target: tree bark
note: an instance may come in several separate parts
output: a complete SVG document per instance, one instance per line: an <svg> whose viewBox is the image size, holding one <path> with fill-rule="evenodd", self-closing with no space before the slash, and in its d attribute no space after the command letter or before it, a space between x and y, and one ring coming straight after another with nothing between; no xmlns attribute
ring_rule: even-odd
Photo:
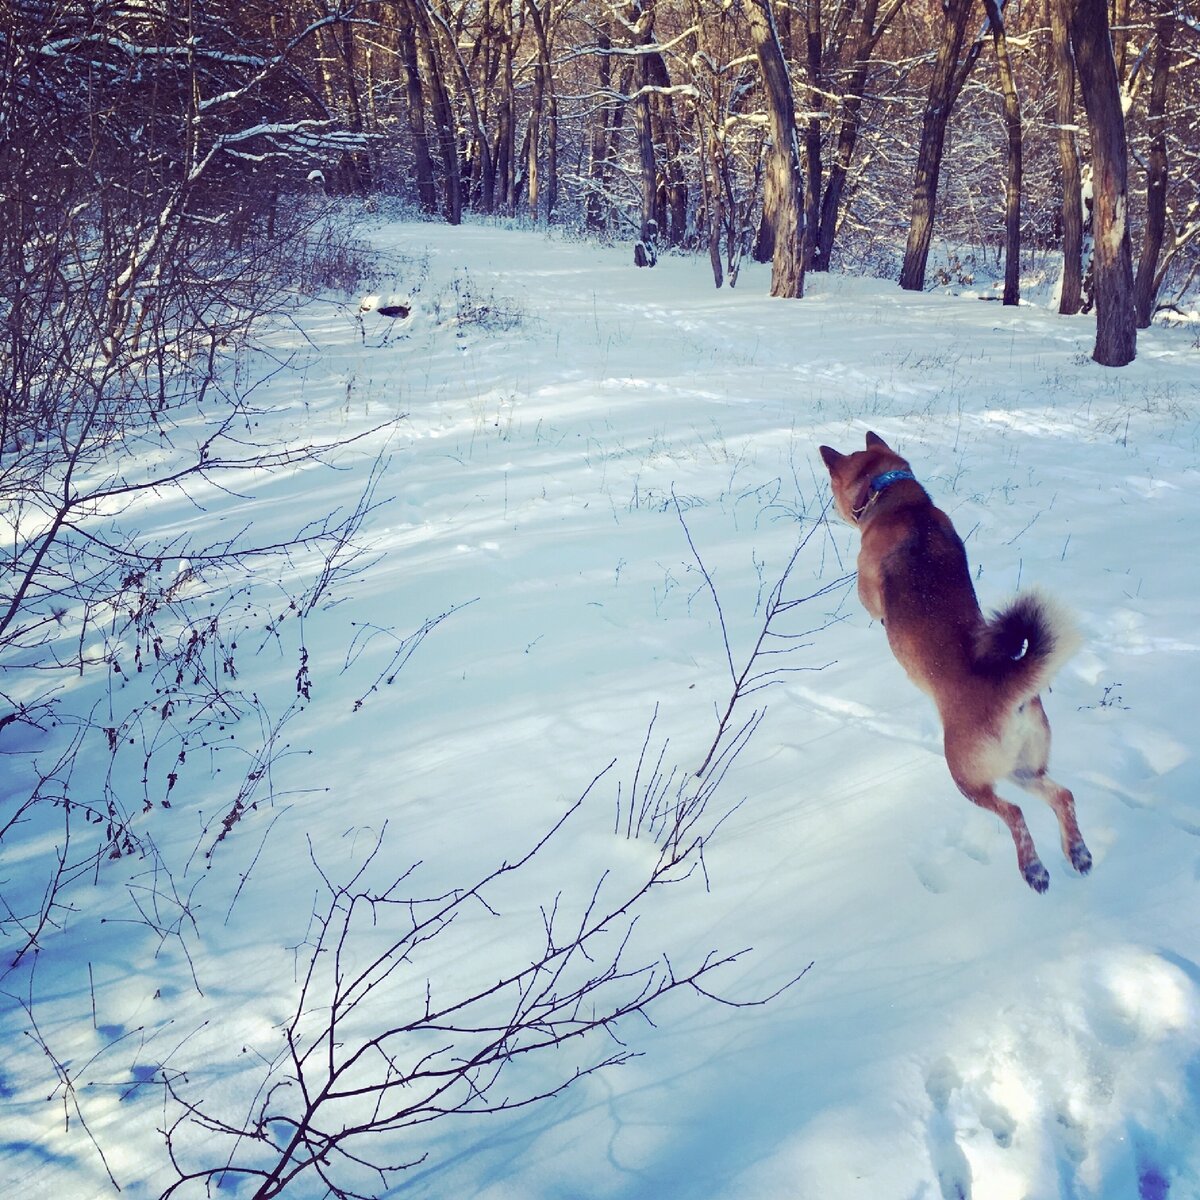
<svg viewBox="0 0 1200 1200"><path fill-rule="evenodd" d="M811 268L815 248L812 233L818 230L820 218L820 187L823 174L822 157L822 117L825 101L823 94L823 38L820 0L811 0L807 6L805 36L808 76L812 89L808 99L809 116L805 123L805 189L804 198L805 228L811 233L805 240L805 269Z"/></svg>
<svg viewBox="0 0 1200 1200"><path fill-rule="evenodd" d="M535 0L526 0L526 6L533 27L539 55L534 68L534 84L529 123L530 131L528 153L529 205L532 219L537 222L540 216L541 193L538 156L542 147L541 132L545 120L545 186L547 223L554 221L558 190L557 145L558 138L557 103L548 38L549 2L540 10Z"/></svg>
<svg viewBox="0 0 1200 1200"><path fill-rule="evenodd" d="M612 101L611 35L608 25L602 21L597 28L597 44L599 53L598 76L598 87L603 100L597 107L591 130L587 191L585 207L586 225L589 230L600 231L604 225L603 195L605 191L610 139L610 126L618 117L621 109Z"/></svg>
<svg viewBox="0 0 1200 1200"><path fill-rule="evenodd" d="M1069 5L1068 27L1088 119L1093 171L1093 215L1095 231L1094 284L1098 328L1092 357L1104 366L1124 366L1136 356L1136 336L1131 245L1128 224L1127 144L1120 92L1109 28L1106 0L1062 0Z"/></svg>
<svg viewBox="0 0 1200 1200"><path fill-rule="evenodd" d="M332 39L344 65L344 87L348 129L353 133L362 134L365 128L359 91L359 73L357 61L354 26L352 21L345 19L334 25L331 32ZM370 155L364 151L356 149L344 152L341 162L341 173L344 179L344 191L354 195L365 195L372 190L373 173Z"/></svg>
<svg viewBox="0 0 1200 1200"><path fill-rule="evenodd" d="M1009 53L1006 33L1001 10L1002 0L982 0L991 25L1004 103L1004 113L1007 138L1007 156L1005 242L1005 273L1003 299L1005 305L1018 305L1020 296L1019 276L1021 233L1022 158L1022 124L1020 103Z"/></svg>
<svg viewBox="0 0 1200 1200"><path fill-rule="evenodd" d="M909 231L900 279L901 289L919 291L924 288L926 266L932 234L945 137L954 103L973 61L969 56L961 71L959 61L965 39L966 24L972 7L971 0L945 0L943 33L934 67L923 118L917 168L915 174Z"/></svg>
<svg viewBox="0 0 1200 1200"><path fill-rule="evenodd" d="M515 212L517 167L515 97L513 70L514 53L511 5L492 0L493 6L490 21L493 39L497 44L496 80L494 94L497 132L492 174L494 181L490 189L484 184L484 211L491 213L498 206L504 214L511 215Z"/></svg>
<svg viewBox="0 0 1200 1200"><path fill-rule="evenodd" d="M1155 31L1156 48L1147 117L1151 136L1146 174L1146 221L1141 252L1134 285L1136 324L1139 329L1149 327L1153 314L1158 282L1158 263L1165 235L1168 170L1165 114L1176 20L1171 0L1156 0Z"/></svg>
<svg viewBox="0 0 1200 1200"><path fill-rule="evenodd" d="M859 32L855 45L853 63L846 85L836 147L821 199L819 225L815 233L810 234L814 241L812 268L817 271L827 271L830 267L832 251L841 214L843 200L859 133L864 92L871 67L874 48L906 0L891 0L882 15L878 15L880 0L866 0L859 25Z"/></svg>
<svg viewBox="0 0 1200 1200"><path fill-rule="evenodd" d="M398 11L398 39L404 68L407 99L407 120L415 156L416 180L419 203L424 212L432 213L438 208L433 164L426 127L425 100L421 80L411 14L402 5Z"/></svg>
<svg viewBox="0 0 1200 1200"><path fill-rule="evenodd" d="M1061 211L1063 267L1059 303L1059 314L1073 315L1079 312L1083 302L1083 233L1082 182L1075 132L1075 66L1070 44L1065 7L1057 0L1050 0L1049 7L1056 83L1055 104L1056 137L1061 175Z"/></svg>
<svg viewBox="0 0 1200 1200"><path fill-rule="evenodd" d="M688 191L683 169L683 153L675 109L670 95L664 90L654 94L652 106L653 124L657 142L664 146L665 154L662 169L665 195L662 206L663 226L660 232L668 244L675 246L682 244L687 230L688 206ZM647 57L649 81L657 88L668 90L671 86L671 79L663 54L655 53Z"/></svg>
<svg viewBox="0 0 1200 1200"><path fill-rule="evenodd" d="M462 186L453 108L445 86L433 34L423 0L409 0L409 10L412 18L419 63L425 85L429 88L432 113L437 134L443 177L443 216L450 225L460 224L462 219Z"/></svg>
<svg viewBox="0 0 1200 1200"><path fill-rule="evenodd" d="M803 174L800 163L793 94L786 64L775 23L771 0L748 0L745 11L765 88L772 139L769 172L775 177L771 192L776 208L771 218L775 236L770 295L797 299L803 297L805 227Z"/></svg>
<svg viewBox="0 0 1200 1200"><path fill-rule="evenodd" d="M645 90L651 79L647 56L642 54L637 57L633 78L637 91L632 104L634 130L637 143L640 208L639 239L652 249L657 240L658 231L657 182L657 168L649 93ZM630 24L634 32L634 46L640 48L648 46L653 42L654 11L653 1L643 4L642 0L629 0L627 5Z"/></svg>

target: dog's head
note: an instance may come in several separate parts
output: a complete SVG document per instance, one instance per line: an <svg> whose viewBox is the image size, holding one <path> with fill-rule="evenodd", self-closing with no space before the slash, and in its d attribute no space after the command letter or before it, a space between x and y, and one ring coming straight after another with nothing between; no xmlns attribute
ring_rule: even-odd
<svg viewBox="0 0 1200 1200"><path fill-rule="evenodd" d="M864 450L843 454L824 444L818 449L830 473L834 502L840 516L850 524L857 524L860 516L870 499L872 481L892 471L911 471L908 462L889 447L883 439L873 432L867 432Z"/></svg>

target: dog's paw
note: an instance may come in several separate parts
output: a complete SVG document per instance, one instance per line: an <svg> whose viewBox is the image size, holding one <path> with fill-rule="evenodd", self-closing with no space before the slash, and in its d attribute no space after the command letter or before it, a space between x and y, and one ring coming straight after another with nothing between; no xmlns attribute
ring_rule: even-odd
<svg viewBox="0 0 1200 1200"><path fill-rule="evenodd" d="M1069 859L1073 867L1079 874L1084 875L1089 873L1093 864L1092 854L1082 840L1071 845L1068 854Z"/></svg>
<svg viewBox="0 0 1200 1200"><path fill-rule="evenodd" d="M1049 885L1049 875L1041 861L1035 858L1023 870L1024 878L1031 888L1040 894L1045 893Z"/></svg>

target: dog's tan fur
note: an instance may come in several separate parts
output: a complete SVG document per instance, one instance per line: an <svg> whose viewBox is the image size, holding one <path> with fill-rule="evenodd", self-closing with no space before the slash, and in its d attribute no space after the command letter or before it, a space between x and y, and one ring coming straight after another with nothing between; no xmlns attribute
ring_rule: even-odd
<svg viewBox="0 0 1200 1200"><path fill-rule="evenodd" d="M996 795L996 782L1006 778L1047 801L1058 817L1064 854L1078 872L1087 873L1093 862L1077 826L1072 793L1046 775L1051 732L1039 694L1078 643L1072 624L1047 598L1033 591L1021 594L1005 609L985 619L977 602L962 542L945 513L935 507L923 487L911 475L909 464L874 433L866 434L866 449L845 455L825 445L819 451L830 472L834 502L841 517L859 528L858 591L867 612L882 621L893 653L915 684L933 698L942 719L946 760L955 783L971 801L1001 817L1013 835L1021 874L1035 891L1044 892L1049 881L1019 807Z"/></svg>

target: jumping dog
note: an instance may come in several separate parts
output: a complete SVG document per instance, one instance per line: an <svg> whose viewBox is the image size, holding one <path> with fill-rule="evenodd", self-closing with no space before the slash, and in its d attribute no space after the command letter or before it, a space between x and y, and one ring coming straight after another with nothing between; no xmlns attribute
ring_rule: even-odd
<svg viewBox="0 0 1200 1200"><path fill-rule="evenodd" d="M945 758L956 785L969 800L1001 817L1013 836L1021 875L1036 892L1044 892L1050 883L1019 807L996 795L996 783L1005 778L1048 802L1058 818L1064 854L1080 875L1089 872L1093 860L1077 826L1073 794L1047 775L1051 730L1039 695L1079 643L1071 619L1046 597L1035 591L1023 592L1004 609L985 618L971 582L965 548L947 515L935 506L906 461L874 433L867 433L865 449L845 455L825 445L818 449L830 473L834 503L841 518L859 529L858 592L866 611L883 624L892 651L912 681L933 699L943 724Z"/></svg>

